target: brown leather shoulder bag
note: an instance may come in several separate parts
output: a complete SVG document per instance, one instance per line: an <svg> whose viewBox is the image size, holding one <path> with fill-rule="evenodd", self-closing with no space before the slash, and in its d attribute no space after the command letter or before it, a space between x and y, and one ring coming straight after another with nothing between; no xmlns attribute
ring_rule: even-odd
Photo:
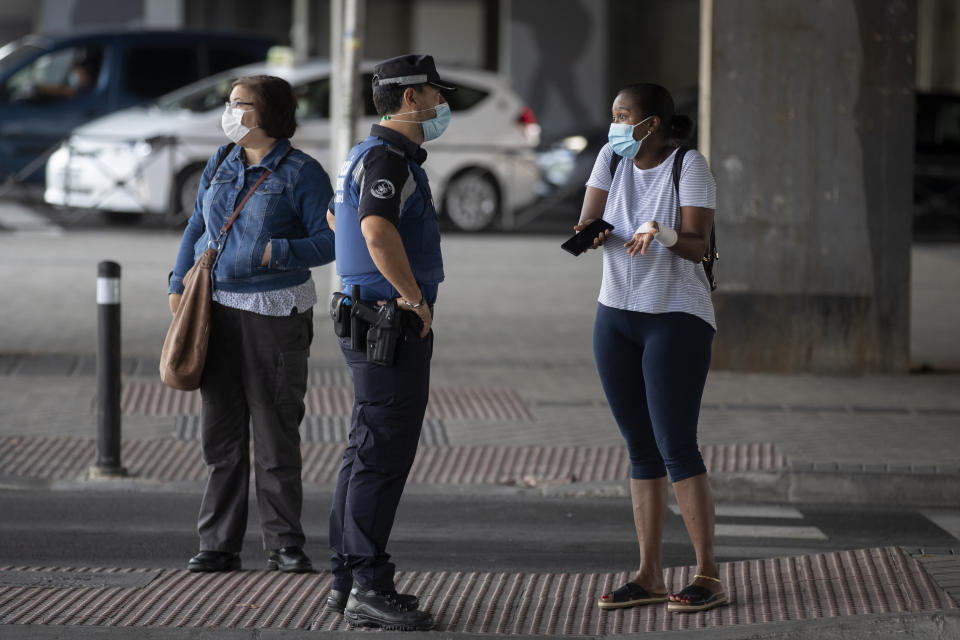
<svg viewBox="0 0 960 640"><path fill-rule="evenodd" d="M252 194L269 175L270 171L266 170L244 197L223 226L217 240L210 243L211 247L205 250L184 276L184 291L167 333L162 350L159 369L162 382L171 388L188 391L199 388L206 359L210 329L210 316L212 301L212 283L211 272L227 233Z"/></svg>

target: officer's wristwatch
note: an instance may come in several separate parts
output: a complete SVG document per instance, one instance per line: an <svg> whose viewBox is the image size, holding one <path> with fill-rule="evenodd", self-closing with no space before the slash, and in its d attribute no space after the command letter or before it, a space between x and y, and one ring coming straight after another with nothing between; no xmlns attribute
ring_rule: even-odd
<svg viewBox="0 0 960 640"><path fill-rule="evenodd" d="M401 298L404 305L411 309L418 309L422 307L424 303L424 298L425 297L421 296L420 300L417 304L412 303L405 298Z"/></svg>

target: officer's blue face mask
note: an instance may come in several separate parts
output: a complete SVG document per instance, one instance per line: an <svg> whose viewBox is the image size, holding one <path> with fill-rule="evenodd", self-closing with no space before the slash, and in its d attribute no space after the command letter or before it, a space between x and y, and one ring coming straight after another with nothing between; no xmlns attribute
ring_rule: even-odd
<svg viewBox="0 0 960 640"><path fill-rule="evenodd" d="M638 152L642 143L652 132L648 132L640 141L633 138L633 129L654 116L650 116L635 125L631 125L624 123L611 123L608 135L608 140L614 152L623 157L629 159L634 158Z"/></svg>
<svg viewBox="0 0 960 640"><path fill-rule="evenodd" d="M384 120L394 120L408 122L414 122L416 121L397 118L397 116L406 115L425 111L436 110L436 115L432 118L420 122L423 130L424 142L438 138L447 128L450 122L451 117L449 104L443 102L432 108L400 113L383 117Z"/></svg>
<svg viewBox="0 0 960 640"><path fill-rule="evenodd" d="M449 104L445 102L437 105L435 117L421 122L423 128L424 140L427 141L438 138L449 126L451 114Z"/></svg>

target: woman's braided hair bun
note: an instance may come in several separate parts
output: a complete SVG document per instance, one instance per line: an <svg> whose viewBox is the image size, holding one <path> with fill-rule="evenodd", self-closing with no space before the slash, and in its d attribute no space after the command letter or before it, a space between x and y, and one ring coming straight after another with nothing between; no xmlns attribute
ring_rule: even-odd
<svg viewBox="0 0 960 640"><path fill-rule="evenodd" d="M682 114L676 114L671 119L668 130L670 139L680 141L684 141L689 138L694 128L694 124L691 118Z"/></svg>

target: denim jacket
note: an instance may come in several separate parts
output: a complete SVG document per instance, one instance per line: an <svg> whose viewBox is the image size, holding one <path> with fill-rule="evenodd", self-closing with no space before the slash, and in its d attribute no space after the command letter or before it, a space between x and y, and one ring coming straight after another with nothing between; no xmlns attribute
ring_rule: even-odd
<svg viewBox="0 0 960 640"><path fill-rule="evenodd" d="M328 175L316 160L295 148L280 162L291 146L289 139L280 139L259 165L245 166L242 159L243 149L238 145L228 152L214 174L217 162L224 152L223 146L208 160L201 179L194 210L183 234L174 269L169 280L169 293L183 293L183 277L211 242L215 241L222 227L237 205L267 168L272 173L251 196L226 236L213 269L213 287L222 291L255 292L286 288L308 281L311 268L331 262L335 255L334 234L326 222L326 212L333 193ZM268 241L271 245L270 265L261 267L262 258Z"/></svg>

